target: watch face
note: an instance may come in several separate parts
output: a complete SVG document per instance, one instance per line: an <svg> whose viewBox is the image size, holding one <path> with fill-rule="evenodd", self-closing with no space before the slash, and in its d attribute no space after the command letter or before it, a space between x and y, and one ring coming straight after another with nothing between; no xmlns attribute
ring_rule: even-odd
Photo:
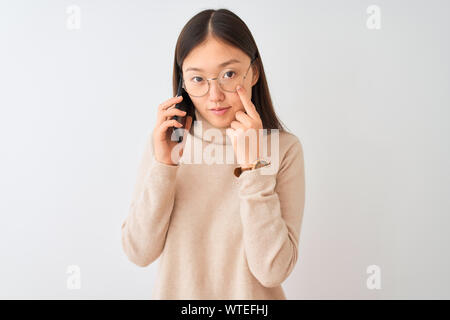
<svg viewBox="0 0 450 320"><path fill-rule="evenodd" d="M259 168L269 164L270 163L264 160L261 160L257 162L255 166L255 168Z"/></svg>

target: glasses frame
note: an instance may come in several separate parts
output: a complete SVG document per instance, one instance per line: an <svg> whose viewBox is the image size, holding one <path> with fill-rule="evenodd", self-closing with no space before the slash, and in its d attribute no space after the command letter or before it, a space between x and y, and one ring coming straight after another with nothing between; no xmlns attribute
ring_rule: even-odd
<svg viewBox="0 0 450 320"><path fill-rule="evenodd" d="M218 80L218 77L217 77L206 79L208 84L208 89L205 94L198 96L190 94L187 90L185 84L184 78L182 73L180 70L180 76L182 79L182 87L190 96L197 97L202 97L208 94L211 86L210 83L211 80ZM246 77L251 66L256 59L256 57L252 59L248 68L243 78L243 81L245 81ZM227 90L223 89L220 83L220 81L218 81L219 86L222 91L233 93L237 92L236 89L232 91Z"/></svg>

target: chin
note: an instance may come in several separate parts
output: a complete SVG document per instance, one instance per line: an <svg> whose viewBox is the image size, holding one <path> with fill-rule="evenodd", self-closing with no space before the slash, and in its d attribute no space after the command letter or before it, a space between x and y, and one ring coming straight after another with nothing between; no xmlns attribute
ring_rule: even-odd
<svg viewBox="0 0 450 320"><path fill-rule="evenodd" d="M225 119L214 119L210 120L210 122L214 127L221 128L226 128L230 126L231 121L227 120L229 119L223 118Z"/></svg>

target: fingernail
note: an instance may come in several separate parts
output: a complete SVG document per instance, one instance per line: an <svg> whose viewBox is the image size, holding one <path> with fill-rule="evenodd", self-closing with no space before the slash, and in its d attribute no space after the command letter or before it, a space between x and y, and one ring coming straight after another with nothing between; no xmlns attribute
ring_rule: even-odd
<svg viewBox="0 0 450 320"><path fill-rule="evenodd" d="M237 90L241 91L240 90L242 89L240 85L238 85L237 88Z"/></svg>

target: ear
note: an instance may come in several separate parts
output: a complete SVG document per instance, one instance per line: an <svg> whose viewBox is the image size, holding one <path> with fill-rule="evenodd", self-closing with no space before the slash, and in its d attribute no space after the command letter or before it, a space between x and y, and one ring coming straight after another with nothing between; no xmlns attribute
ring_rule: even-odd
<svg viewBox="0 0 450 320"><path fill-rule="evenodd" d="M251 85L252 87L258 82L259 78L259 72L258 68L256 64L252 64L252 83Z"/></svg>

